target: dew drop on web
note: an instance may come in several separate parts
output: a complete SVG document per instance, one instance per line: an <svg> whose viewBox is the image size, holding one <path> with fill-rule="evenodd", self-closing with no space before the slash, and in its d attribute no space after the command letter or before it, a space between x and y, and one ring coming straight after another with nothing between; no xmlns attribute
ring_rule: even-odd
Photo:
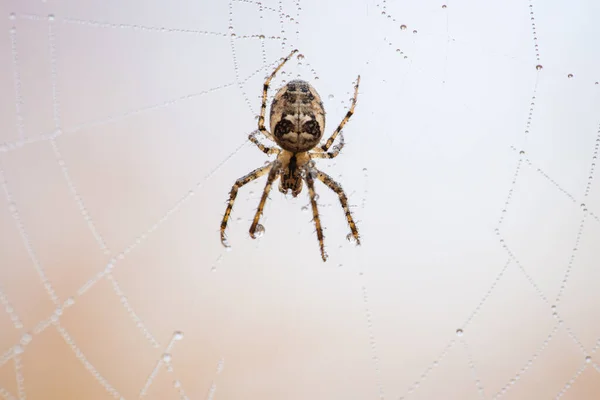
<svg viewBox="0 0 600 400"><path fill-rule="evenodd" d="M20 344L24 346L25 346L30 343L32 339L32 335L30 333L26 333L21 337Z"/></svg>

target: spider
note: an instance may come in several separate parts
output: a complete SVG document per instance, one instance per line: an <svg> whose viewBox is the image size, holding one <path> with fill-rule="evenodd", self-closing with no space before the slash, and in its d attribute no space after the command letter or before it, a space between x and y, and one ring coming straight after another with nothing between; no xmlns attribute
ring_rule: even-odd
<svg viewBox="0 0 600 400"><path fill-rule="evenodd" d="M253 240L265 229L259 222L273 182L280 177L279 190L285 194L291 192L294 198L301 192L304 180L308 188L314 222L322 259L326 261L328 257L324 248L324 237L318 211L314 182L315 178L322 182L337 194L349 225L351 232L347 237L354 240L360 246L359 234L348 205L347 197L342 188L332 177L316 168L313 159L332 159L339 154L344 145L343 135L341 131L354 112L357 99L360 76L358 76L350 108L340 124L324 144L319 145L324 132L325 120L325 111L321 100L317 92L308 82L294 79L278 90L271 104L270 113L270 133L265 127L265 116L268 90L271 80L283 66L298 50L293 50L275 69L263 84L261 109L258 121L258 130L249 135L249 140L267 155L277 154L276 159L238 179L231 188L227 207L221 223L220 231L221 243L228 248L225 232L238 190L248 183L268 173L266 184L249 232ZM255 137L259 131L267 138L276 143L280 147L266 147ZM340 135L340 143L329 150L338 135Z"/></svg>

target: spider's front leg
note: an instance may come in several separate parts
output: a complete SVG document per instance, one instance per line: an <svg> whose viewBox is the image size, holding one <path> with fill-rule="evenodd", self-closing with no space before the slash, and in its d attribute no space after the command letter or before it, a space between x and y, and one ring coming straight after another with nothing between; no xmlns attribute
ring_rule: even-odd
<svg viewBox="0 0 600 400"><path fill-rule="evenodd" d="M313 220L315 225L317 236L319 243L322 259L325 263L328 257L328 256L324 249L324 237L320 219L318 211L318 205L317 205L313 174L311 171L313 167L308 167L306 171L305 179L308 187L310 200L313 214ZM327 154L325 153L316 153L319 154Z"/></svg>
<svg viewBox="0 0 600 400"><path fill-rule="evenodd" d="M256 239L256 232L260 218L263 212L264 206L268 197L271 187L273 183L278 176L280 172L280 164L277 160L272 163L272 168L269 173L265 187L258 207L256 213L249 231L250 235L253 239Z"/></svg>
<svg viewBox="0 0 600 400"><path fill-rule="evenodd" d="M325 144L321 146L321 149L326 152L328 151L337 136L341 131L347 122L354 113L354 110L356 105L360 80L360 74L357 78L357 81L355 87L354 95L352 99L350 108L345 116L339 125L332 134Z"/></svg>
<svg viewBox="0 0 600 400"><path fill-rule="evenodd" d="M348 205L348 201L347 197L342 188L340 184L338 183L332 178L327 174L314 168L313 167L314 174L315 173L317 178L326 185L338 195L340 202L345 214L349 227L350 227L352 236L356 240L356 245L360 245L360 237L356 225L354 221Z"/></svg>
<svg viewBox="0 0 600 400"><path fill-rule="evenodd" d="M231 189L227 207L221 223L220 231L221 243L226 247L230 247L227 243L225 232L230 214L232 210L239 188L256 179L262 176L269 171L272 167L274 163L270 163L262 167L256 169L243 177L238 179L234 184Z"/></svg>

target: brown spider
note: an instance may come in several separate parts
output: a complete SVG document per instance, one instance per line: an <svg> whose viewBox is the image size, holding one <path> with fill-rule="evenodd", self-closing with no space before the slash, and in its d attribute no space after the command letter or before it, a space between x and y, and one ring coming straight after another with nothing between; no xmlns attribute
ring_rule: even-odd
<svg viewBox="0 0 600 400"><path fill-rule="evenodd" d="M225 230L239 188L252 181L268 173L267 181L260 202L249 231L252 238L257 238L256 233L262 233L265 229L258 223L273 182L280 176L279 190L285 194L289 192L295 197L301 192L304 179L308 187L317 236L323 261L328 258L324 248L324 237L319 216L314 185L314 177L321 181L337 194L351 231L348 237L360 245L359 233L348 206L347 198L341 186L328 175L315 167L313 159L320 158L330 159L336 157L344 146L343 135L340 135L340 143L332 148L332 152L328 151L348 120L353 114L357 99L360 76L358 76L352 101L349 110L339 125L325 143L318 146L324 132L325 120L325 111L318 93L307 81L293 80L279 90L272 101L270 111L270 125L272 133L265 129L265 114L269 84L278 71L299 50L293 50L275 69L263 85L261 112L258 121L258 131L281 147L265 147L256 137L257 130L248 136L250 140L267 155L278 154L276 159L238 179L231 188L228 204L222 220L220 232L222 245L229 247L226 240Z"/></svg>

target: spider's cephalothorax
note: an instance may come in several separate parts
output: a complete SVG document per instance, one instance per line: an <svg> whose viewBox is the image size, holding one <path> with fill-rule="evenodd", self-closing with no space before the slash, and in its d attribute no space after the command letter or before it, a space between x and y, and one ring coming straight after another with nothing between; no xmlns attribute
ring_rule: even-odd
<svg viewBox="0 0 600 400"><path fill-rule="evenodd" d="M311 160L306 152L298 153L284 152L279 155L278 160L280 163L281 175L279 189L282 193L287 194L289 190L294 198L301 192L303 184L303 176L306 172L306 164Z"/></svg>
<svg viewBox="0 0 600 400"><path fill-rule="evenodd" d="M273 182L280 177L279 190L284 193L290 192L295 197L300 193L304 182L308 188L312 211L323 262L328 258L324 248L324 236L318 212L317 196L314 187L315 177L337 194L352 233L347 236L360 244L359 234L348 205L348 200L341 186L328 175L315 167L313 159L323 158L330 159L336 157L344 146L343 136L339 133L354 112L358 93L359 75L350 108L340 124L324 144L318 145L324 133L325 112L320 98L316 91L309 83L299 80L291 81L277 92L271 105L270 116L272 134L265 127L265 116L269 84L277 72L298 50L294 50L283 60L266 80L263 87L261 110L258 121L258 129L249 136L250 141L267 155L277 154L277 158L237 180L231 189L227 207L221 223L221 242L227 247L225 231L239 188L268 173L267 181L257 210L250 228L250 237L255 238L260 226L259 222ZM258 131L281 147L266 147L256 137ZM329 151L339 134L340 142Z"/></svg>
<svg viewBox="0 0 600 400"><path fill-rule="evenodd" d="M270 127L276 141L282 148L291 152L305 152L315 147L319 142L323 134L325 125L325 112L320 97L314 88L307 82L300 80L293 80L279 90L272 101L270 112Z"/></svg>

